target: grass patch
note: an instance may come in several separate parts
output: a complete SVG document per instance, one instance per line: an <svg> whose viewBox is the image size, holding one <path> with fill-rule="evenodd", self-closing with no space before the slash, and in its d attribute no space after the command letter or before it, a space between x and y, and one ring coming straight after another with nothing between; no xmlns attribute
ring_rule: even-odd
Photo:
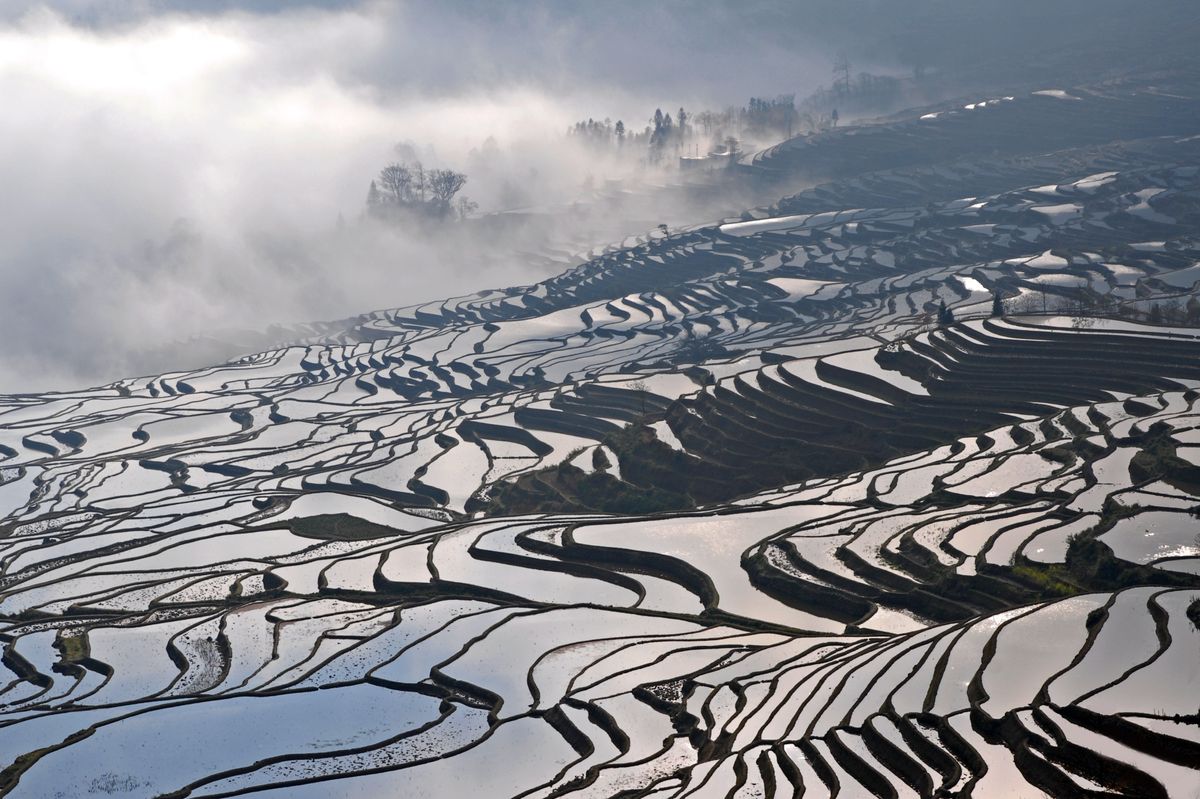
<svg viewBox="0 0 1200 799"><path fill-rule="evenodd" d="M347 514L324 514L292 520L287 522L288 529L297 536L321 540L333 540L356 541L393 537L404 531L370 522Z"/></svg>
<svg viewBox="0 0 1200 799"><path fill-rule="evenodd" d="M62 655L62 661L67 662L78 663L90 656L86 635L74 635L70 636L60 635L57 640L57 646Z"/></svg>
<svg viewBox="0 0 1200 799"><path fill-rule="evenodd" d="M1062 579L1061 567L1053 566L1035 565L1029 562L1020 562L1014 564L1010 567L1014 578L1024 583L1032 586L1045 598L1067 597L1080 593L1079 587Z"/></svg>

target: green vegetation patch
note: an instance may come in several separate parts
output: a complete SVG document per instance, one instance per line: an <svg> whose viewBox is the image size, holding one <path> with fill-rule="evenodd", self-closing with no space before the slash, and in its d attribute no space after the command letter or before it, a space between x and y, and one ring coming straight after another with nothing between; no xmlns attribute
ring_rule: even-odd
<svg viewBox="0 0 1200 799"><path fill-rule="evenodd" d="M77 663L89 657L90 653L87 639L85 635L60 635L56 642L64 662Z"/></svg>
<svg viewBox="0 0 1200 799"><path fill-rule="evenodd" d="M334 540L355 541L393 537L404 531L370 522L347 514L324 514L287 521L288 528L297 536L321 540Z"/></svg>

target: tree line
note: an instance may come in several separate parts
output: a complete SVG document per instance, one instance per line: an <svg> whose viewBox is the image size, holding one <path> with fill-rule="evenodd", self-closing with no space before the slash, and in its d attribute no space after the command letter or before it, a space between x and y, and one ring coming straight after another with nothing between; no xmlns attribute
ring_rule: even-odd
<svg viewBox="0 0 1200 799"><path fill-rule="evenodd" d="M615 123L610 118L581 120L568 129L567 134L596 149L636 154L650 163L657 163L668 155L687 154L688 147L704 148L704 152L731 152L736 146L738 139L747 137L757 140L789 138L800 130L804 119L796 109L794 95L789 94L770 98L752 97L745 107L732 107L719 111L705 110L692 115L681 106L674 115L657 108L640 131L632 128L619 118Z"/></svg>
<svg viewBox="0 0 1200 799"><path fill-rule="evenodd" d="M667 154L685 154L692 146L705 148L705 152L729 152L739 139L748 139L760 144L836 127L839 116L838 109L857 111L893 107L925 76L917 69L911 79L860 72L855 74L846 55L838 55L833 65L833 80L828 87L820 87L798 103L793 93L773 97L752 97L745 106L731 106L721 110L703 110L690 115L682 106L674 116L657 108L641 130L620 120L588 118L577 122L568 129L567 134L598 150L635 154L649 163L658 163Z"/></svg>
<svg viewBox="0 0 1200 799"><path fill-rule="evenodd" d="M993 315L1054 313L1072 317L1077 327L1089 326L1088 320L1100 318L1114 318L1160 325L1172 325L1194 327L1200 326L1200 298L1191 295L1185 299L1168 297L1148 302L1142 299L1124 301L1108 293L1083 292L1068 294L1053 294L1043 289L1028 291L1004 300L1002 304L998 300L994 301Z"/></svg>

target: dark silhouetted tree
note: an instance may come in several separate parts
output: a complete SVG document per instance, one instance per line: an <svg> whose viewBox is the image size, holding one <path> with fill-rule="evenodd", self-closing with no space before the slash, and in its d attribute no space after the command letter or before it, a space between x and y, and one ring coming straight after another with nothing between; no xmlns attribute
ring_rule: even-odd
<svg viewBox="0 0 1200 799"><path fill-rule="evenodd" d="M944 300L940 301L937 316L938 324L943 326L951 324L954 322L954 318L953 311L946 305Z"/></svg>
<svg viewBox="0 0 1200 799"><path fill-rule="evenodd" d="M1192 326L1200 324L1200 301L1194 296L1189 298L1186 304L1185 309L1187 323Z"/></svg>
<svg viewBox="0 0 1200 799"><path fill-rule="evenodd" d="M456 207L453 202L455 196L467 181L466 175L449 169L426 170L420 162L409 164L394 163L382 169L376 181L372 181L368 194L368 210L375 215L392 216L402 210L413 211L444 218L457 209L460 216L465 216L462 205ZM472 204L471 210L477 207Z"/></svg>
<svg viewBox="0 0 1200 799"><path fill-rule="evenodd" d="M436 208L448 210L454 197L466 183L467 175L448 169L433 169L426 172L426 184L428 193L430 197L429 203Z"/></svg>
<svg viewBox="0 0 1200 799"><path fill-rule="evenodd" d="M991 316L996 317L1000 317L1004 315L1004 305L1002 295L998 289L993 292Z"/></svg>
<svg viewBox="0 0 1200 799"><path fill-rule="evenodd" d="M382 189L382 200L387 203L397 205L409 203L412 199L413 175L410 166L394 163L381 170L379 177L379 184Z"/></svg>

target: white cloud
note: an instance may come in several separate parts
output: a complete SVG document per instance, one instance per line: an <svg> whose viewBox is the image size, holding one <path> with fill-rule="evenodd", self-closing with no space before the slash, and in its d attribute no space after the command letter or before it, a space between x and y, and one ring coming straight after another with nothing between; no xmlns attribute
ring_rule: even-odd
<svg viewBox="0 0 1200 799"><path fill-rule="evenodd" d="M626 80L630 74L663 69L671 54L661 51L636 63L637 53L613 50L611 64L585 25L540 16L476 18L466 9L438 12L436 7L380 4L333 9L307 8L266 15L234 11L212 15L134 14L101 24L83 23L65 14L97 15L96 6L81 2L59 12L41 8L19 14L0 6L1 141L0 178L6 200L0 211L0 391L25 391L95 382L166 367L187 348L161 353L164 343L235 329L331 318L541 277L538 269L507 259L481 274L471 242L429 242L419 236L355 225L370 177L391 158L394 143L412 139L445 165L465 169L468 152L492 135L503 144L507 158L492 174L473 174L465 193L494 202L506 178L536 170L541 191L560 197L596 167L560 135L579 116L648 112L671 89ZM663 81L684 83L706 54L696 53ZM350 232L335 230L339 213L352 221ZM582 73L569 73L576 52Z"/></svg>

